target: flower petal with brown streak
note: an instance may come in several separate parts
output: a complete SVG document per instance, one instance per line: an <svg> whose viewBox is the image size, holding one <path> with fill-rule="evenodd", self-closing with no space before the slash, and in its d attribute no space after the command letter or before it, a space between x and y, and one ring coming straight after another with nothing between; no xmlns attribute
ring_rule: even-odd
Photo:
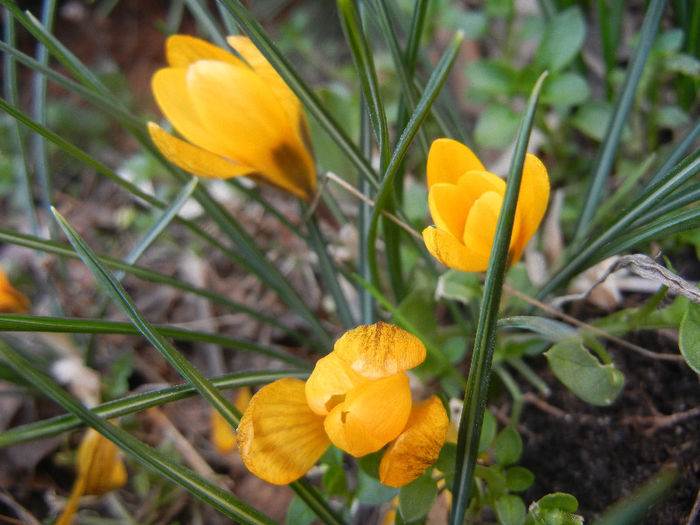
<svg viewBox="0 0 700 525"><path fill-rule="evenodd" d="M435 463L445 441L449 420L444 407L437 396L432 397L414 407L405 429L386 451L381 461L379 469L380 480L383 484L394 487L404 486L417 478L430 466Z"/></svg>
<svg viewBox="0 0 700 525"><path fill-rule="evenodd" d="M411 369L424 361L426 356L426 349L422 342L415 336L396 326L378 322L372 325L362 325L346 332L335 343L333 353L353 368L356 372L369 379L376 379L390 376Z"/></svg>
<svg viewBox="0 0 700 525"><path fill-rule="evenodd" d="M270 483L281 485L291 483L305 474L318 460L330 444L323 425L324 418L312 412L306 401L304 382L296 379L286 378L274 382L264 387L254 395L239 424L237 437L240 455L248 469L257 476Z"/></svg>

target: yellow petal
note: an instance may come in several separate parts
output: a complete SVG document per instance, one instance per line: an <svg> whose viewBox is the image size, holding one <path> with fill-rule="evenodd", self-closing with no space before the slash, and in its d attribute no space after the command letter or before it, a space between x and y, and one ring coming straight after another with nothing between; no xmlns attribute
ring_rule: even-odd
<svg viewBox="0 0 700 525"><path fill-rule="evenodd" d="M325 419L324 426L328 436L334 444L351 455L359 457L376 451L395 438L403 430L410 414L412 404L408 378L404 372L360 385L348 393L344 402L336 406Z"/></svg>
<svg viewBox="0 0 700 525"><path fill-rule="evenodd" d="M287 141L290 134L289 123L281 106L266 83L249 67L237 67L220 61L200 60L189 66L186 73L186 85L195 111L202 125L209 133L228 143L232 158L242 163L257 167L269 159L270 151Z"/></svg>
<svg viewBox="0 0 700 525"><path fill-rule="evenodd" d="M242 36L230 36L226 38L230 46L239 53L243 58L266 83L272 91L284 109L287 115L289 120L293 125L303 141L303 133L301 127L306 125L306 118L303 112L301 104L297 97L263 55L251 41L248 37Z"/></svg>
<svg viewBox="0 0 700 525"><path fill-rule="evenodd" d="M389 447L383 457L379 469L380 480L383 484L395 487L404 486L417 478L430 466L435 463L445 441L449 420L444 407L441 402L435 395L427 400L415 406L404 431Z"/></svg>
<svg viewBox="0 0 700 525"><path fill-rule="evenodd" d="M1 268L0 269L0 313L27 313L30 305L29 299L24 295L13 287L9 281Z"/></svg>
<svg viewBox="0 0 700 525"><path fill-rule="evenodd" d="M466 246L449 232L431 227L423 229L422 234L426 247L430 253L444 265L451 268L466 272L478 272L485 271L488 265L489 256L478 253Z"/></svg>
<svg viewBox="0 0 700 525"><path fill-rule="evenodd" d="M454 140L446 138L442 138L434 141L431 146L427 161L427 184L429 190L435 183L443 183L456 184L459 179L465 172L475 170L486 171L483 165L476 156L468 147Z"/></svg>
<svg viewBox="0 0 700 525"><path fill-rule="evenodd" d="M119 449L115 444L91 428L84 437L77 454L78 476L85 480L85 494L100 495L123 486L126 482L127 478L125 467L119 455Z"/></svg>
<svg viewBox="0 0 700 525"><path fill-rule="evenodd" d="M183 68L165 68L156 72L152 79L152 89L157 103L168 120L183 137L197 146L213 153L233 159L233 152L226 138L214 134L205 128L196 113L193 101L187 88L186 78L187 70Z"/></svg>
<svg viewBox="0 0 700 525"><path fill-rule="evenodd" d="M289 378L279 380L265 386L254 395L239 424L237 437L240 455L247 468L255 475L270 483L281 485L291 483L305 474L316 462L329 446L330 442L324 430L322 417L313 413L307 404L303 381Z"/></svg>
<svg viewBox="0 0 700 525"><path fill-rule="evenodd" d="M470 210L466 222L463 240L464 244L471 249L476 252L489 257L491 250L498 218L502 203L503 197L495 192L487 192L482 195L473 205Z"/></svg>
<svg viewBox="0 0 700 525"><path fill-rule="evenodd" d="M242 62L231 53L208 42L198 38L186 35L177 34L169 37L166 42L166 57L168 62L171 67L176 67L185 68L192 63L203 59L224 61L234 65L243 66Z"/></svg>
<svg viewBox="0 0 700 525"><path fill-rule="evenodd" d="M313 371L305 385L306 398L311 410L320 415L326 415L338 404L344 401L346 394L352 389L368 380L356 372L333 352L318 360Z"/></svg>
<svg viewBox="0 0 700 525"><path fill-rule="evenodd" d="M222 454L226 454L234 450L236 447L237 440L235 431L217 410L211 408L210 415L211 441L215 448Z"/></svg>
<svg viewBox="0 0 700 525"><path fill-rule="evenodd" d="M351 366L354 371L369 379L375 379L390 376L410 369L425 361L426 349L422 342L415 336L396 326L379 322L372 325L363 325L348 331L335 343L333 352L341 359Z"/></svg>
<svg viewBox="0 0 700 525"><path fill-rule="evenodd" d="M516 220L520 227L518 238L512 245L512 263L518 261L527 243L537 229L546 211L550 190L550 185L546 169L542 162L535 156L531 154L527 154L524 165L521 186L518 198L518 206L516 212Z"/></svg>
<svg viewBox="0 0 700 525"><path fill-rule="evenodd" d="M458 180L458 191L464 203L469 207L482 195L487 192L494 192L502 196L505 194L506 183L503 179L490 172L481 170L483 171L469 171L464 173Z"/></svg>
<svg viewBox="0 0 700 525"><path fill-rule="evenodd" d="M457 238L462 238L469 207L464 201L458 190L458 186L454 184L442 183L438 183L431 186L429 191L428 202L431 215L436 226L439 229L447 231Z"/></svg>
<svg viewBox="0 0 700 525"><path fill-rule="evenodd" d="M229 178L242 175L249 175L255 171L252 167L235 163L215 154L176 138L165 131L153 122L148 122L149 133L154 143L165 157L179 167L192 174L203 177L212 178Z"/></svg>

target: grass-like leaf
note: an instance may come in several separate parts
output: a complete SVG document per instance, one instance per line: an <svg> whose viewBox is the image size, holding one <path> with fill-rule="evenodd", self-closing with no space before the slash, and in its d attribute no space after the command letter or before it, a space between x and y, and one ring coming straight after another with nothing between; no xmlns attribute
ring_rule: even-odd
<svg viewBox="0 0 700 525"><path fill-rule="evenodd" d="M507 263L508 252L527 146L540 91L547 74L545 71L540 77L534 87L526 108L516 140L501 211L499 215L484 286L484 291L479 318L458 435L455 475L453 489L453 503L450 519L451 525L462 525L471 495L472 478L476 461L491 370L500 301Z"/></svg>
<svg viewBox="0 0 700 525"><path fill-rule="evenodd" d="M156 450L135 438L122 429L95 414L58 386L52 379L38 371L26 360L8 346L0 343L0 356L18 373L65 409L112 441L148 468L188 491L209 505L231 518L246 524L274 524L275 522L230 494L185 467L170 460Z"/></svg>
<svg viewBox="0 0 700 525"><path fill-rule="evenodd" d="M232 427L237 427L240 417L240 412L214 386L145 319L119 282L112 278L99 261L97 257L65 219L58 211L52 208L53 214L78 255L91 272L100 285L124 312L138 329L176 370L192 384L198 391L222 416Z"/></svg>

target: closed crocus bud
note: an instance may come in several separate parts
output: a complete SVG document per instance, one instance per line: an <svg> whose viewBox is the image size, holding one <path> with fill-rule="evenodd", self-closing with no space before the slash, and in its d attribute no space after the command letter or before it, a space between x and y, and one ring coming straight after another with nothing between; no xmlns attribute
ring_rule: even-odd
<svg viewBox="0 0 700 525"><path fill-rule="evenodd" d="M363 325L347 332L336 342L332 352L318 361L307 383L294 379L282 379L267 385L254 395L238 427L238 442L242 459L251 472L271 483L286 484L297 479L313 466L331 443L356 458L377 451L388 445L380 470L381 480L391 486L402 486L414 480L435 461L444 442L447 428L447 413L436 396L418 405L413 404L406 371L422 363L426 356L426 349L419 339L398 327L379 322L373 325Z"/></svg>
<svg viewBox="0 0 700 525"><path fill-rule="evenodd" d="M228 42L244 60L227 51L199 39L183 35L173 35L166 42L166 55L169 67L157 71L152 80L152 88L158 105L176 130L185 140L174 137L152 122L148 125L151 138L163 154L174 164L195 175L210 178L228 178L245 175L283 189L305 200L310 200L316 188L315 168L311 153L309 128L299 100L249 39L242 36L230 36Z"/></svg>
<svg viewBox="0 0 700 525"><path fill-rule="evenodd" d="M424 241L429 252L448 267L467 272L481 272L487 269L498 219L505 192L506 182L496 175L487 171L471 150L459 142L449 139L438 139L431 145L427 165L427 181L429 192L429 208L436 227L427 227L423 232ZM508 255L510 265L519 260L527 243L537 229L546 211L550 188L546 168L535 155L526 154Z"/></svg>
<svg viewBox="0 0 700 525"><path fill-rule="evenodd" d="M0 266L0 313L15 313L19 314L23 313L27 313L30 304L28 298L12 286L2 268Z"/></svg>
<svg viewBox="0 0 700 525"><path fill-rule="evenodd" d="M101 495L121 487L127 482L127 474L124 464L120 457L118 447L113 443L93 429L89 429L83 438L77 454L77 477L70 498L62 515L55 525L68 525L72 523L74 515L77 511L80 497L85 494L92 495Z"/></svg>

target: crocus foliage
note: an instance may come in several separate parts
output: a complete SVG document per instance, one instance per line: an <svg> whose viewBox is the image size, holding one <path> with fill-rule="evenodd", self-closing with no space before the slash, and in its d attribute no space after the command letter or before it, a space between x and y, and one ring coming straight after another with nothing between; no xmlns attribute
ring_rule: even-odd
<svg viewBox="0 0 700 525"><path fill-rule="evenodd" d="M12 286L2 268L0 268L0 313L27 313L30 304L28 298Z"/></svg>
<svg viewBox="0 0 700 525"><path fill-rule="evenodd" d="M166 56L169 66L156 72L151 82L156 101L165 115L185 141L174 137L152 122L147 125L153 142L168 159L181 168L195 175L212 178L227 178L246 175L283 189L307 201L314 193L316 182L314 163L311 155L309 128L299 100L248 38L241 36L229 36L228 42L242 58L202 40L184 35L173 35L166 41Z"/></svg>
<svg viewBox="0 0 700 525"><path fill-rule="evenodd" d="M68 525L73 522L73 517L77 510L80 497L85 494L92 495L101 495L121 487L126 483L127 477L125 466L119 455L119 448L113 443L93 429L89 429L83 439L77 453L77 467L78 475L73 487L70 498L62 515L55 525Z"/></svg>
<svg viewBox="0 0 700 525"><path fill-rule="evenodd" d="M299 478L311 468L331 444L356 457L375 452L389 444L380 464L379 473L382 484L398 487L411 482L436 461L447 432L448 418L441 401L435 396L419 403L413 403L406 371L418 365L425 359L426 349L419 339L397 327L380 322L373 325L363 325L347 332L336 342L332 352L318 361L309 379L305 382L295 379L282 379L265 386L254 395L238 427L239 452L248 469L262 479L275 484L287 484Z"/></svg>
<svg viewBox="0 0 700 525"><path fill-rule="evenodd" d="M442 138L432 142L427 163L427 181L429 192L429 208L436 227L427 227L423 232L424 241L430 253L448 267L467 272L479 272L487 269L498 218L504 197L506 184L504 180L487 170L470 149L457 141ZM526 245L538 227L545 213L549 197L550 186L546 168L536 156L527 153L524 165L509 250L509 265L519 260Z"/></svg>

